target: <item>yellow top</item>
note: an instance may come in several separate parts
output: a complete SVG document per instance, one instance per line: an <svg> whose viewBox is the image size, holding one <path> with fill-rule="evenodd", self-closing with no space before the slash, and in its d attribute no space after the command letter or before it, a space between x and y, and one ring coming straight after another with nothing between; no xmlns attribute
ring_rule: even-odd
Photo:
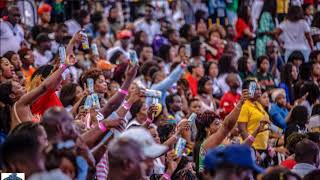
<svg viewBox="0 0 320 180"><path fill-rule="evenodd" d="M263 120L266 115L268 119L269 117L268 115L261 104L257 102L252 102L248 100L243 104L238 120L238 122L242 122L247 123L247 130L249 134L251 134L257 129L259 125L261 120ZM254 143L251 145L257 150L266 150L267 148L269 136L269 131L265 131L263 132L258 134L255 139Z"/></svg>
<svg viewBox="0 0 320 180"><path fill-rule="evenodd" d="M289 1L290 0L277 0L277 13L288 13Z"/></svg>

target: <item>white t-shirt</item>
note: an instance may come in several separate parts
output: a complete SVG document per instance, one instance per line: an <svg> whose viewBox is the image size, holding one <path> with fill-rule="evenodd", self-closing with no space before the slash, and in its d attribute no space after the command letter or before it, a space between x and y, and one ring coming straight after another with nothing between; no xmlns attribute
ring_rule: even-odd
<svg viewBox="0 0 320 180"><path fill-rule="evenodd" d="M0 24L0 56L3 56L6 52L11 51L18 52L16 51L20 50L20 45L21 43L24 39L24 32L21 26L17 24L13 27L12 24L6 21L2 21L1 19Z"/></svg>
<svg viewBox="0 0 320 180"><path fill-rule="evenodd" d="M46 50L44 55L42 55L36 48L33 52L34 57L35 61L35 65L36 67L40 67L40 66L48 64L48 63L53 57L52 52L47 50L47 52Z"/></svg>
<svg viewBox="0 0 320 180"><path fill-rule="evenodd" d="M68 30L68 34L72 36L77 32L81 30L81 27L79 23L73 19L71 19L65 22L66 26L67 24Z"/></svg>
<svg viewBox="0 0 320 180"><path fill-rule="evenodd" d="M279 27L282 31L282 40L284 41L284 45L285 49L294 50L306 50L310 49L308 42L304 34L311 31L311 29L307 22L303 19L296 22L292 22L287 20L281 23Z"/></svg>
<svg viewBox="0 0 320 180"><path fill-rule="evenodd" d="M134 25L135 25L136 32L137 31L143 30L148 36L148 42L151 44L155 35L160 34L160 27L159 23L155 22L156 21L151 21L151 23L150 24L145 21L144 19L139 19L141 20L137 20Z"/></svg>

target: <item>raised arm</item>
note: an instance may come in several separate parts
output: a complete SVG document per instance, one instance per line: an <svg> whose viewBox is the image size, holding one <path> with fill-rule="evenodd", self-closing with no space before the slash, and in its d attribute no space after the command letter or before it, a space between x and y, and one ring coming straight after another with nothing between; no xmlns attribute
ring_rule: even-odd
<svg viewBox="0 0 320 180"><path fill-rule="evenodd" d="M207 150L216 146L220 144L226 138L229 133L234 127L235 126L239 116L241 109L242 106L244 102L248 97L248 92L247 90L243 90L241 99L240 100L233 110L231 111L229 115L227 115L223 122L221 127L217 130L217 132L213 134L206 139L203 144L203 148L207 151Z"/></svg>
<svg viewBox="0 0 320 180"><path fill-rule="evenodd" d="M179 80L181 76L184 72L186 65L182 63L183 64L178 65L170 74L168 77L167 77L162 81L154 85L153 85L152 89L156 90L160 90L160 91L164 90L164 91L168 89L175 83Z"/></svg>
<svg viewBox="0 0 320 180"><path fill-rule="evenodd" d="M110 98L106 105L100 110L104 117L108 117L113 111L117 110L124 100L126 96L127 95L120 91L118 92ZM128 64L128 68L127 68L125 80L121 87L121 90L125 91L129 91L128 90L131 84L136 76L138 68L138 65L133 66L130 64Z"/></svg>
<svg viewBox="0 0 320 180"><path fill-rule="evenodd" d="M56 88L60 83L62 79L62 76L61 76L65 69L66 68L60 68L57 70L40 84L40 86L39 86L22 96L17 102L17 107L25 106L29 106L33 104L38 98L49 90L55 90Z"/></svg>

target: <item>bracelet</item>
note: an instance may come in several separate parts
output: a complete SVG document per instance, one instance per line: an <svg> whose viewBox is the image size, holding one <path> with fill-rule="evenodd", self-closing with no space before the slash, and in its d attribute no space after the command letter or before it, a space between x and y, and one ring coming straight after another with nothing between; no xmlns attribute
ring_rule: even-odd
<svg viewBox="0 0 320 180"><path fill-rule="evenodd" d="M124 90L120 88L118 91L120 93L126 96L128 95L128 91L126 90Z"/></svg>
<svg viewBox="0 0 320 180"><path fill-rule="evenodd" d="M132 105L126 101L125 100L122 106L125 110L129 111Z"/></svg>
<svg viewBox="0 0 320 180"><path fill-rule="evenodd" d="M254 142L255 141L255 137L254 137L251 135L250 135L247 137L249 141Z"/></svg>
<svg viewBox="0 0 320 180"><path fill-rule="evenodd" d="M101 122L98 123L99 128L102 132L106 132L107 130L106 126Z"/></svg>
<svg viewBox="0 0 320 180"><path fill-rule="evenodd" d="M163 178L167 180L171 180L171 176L167 173L164 173L162 176Z"/></svg>

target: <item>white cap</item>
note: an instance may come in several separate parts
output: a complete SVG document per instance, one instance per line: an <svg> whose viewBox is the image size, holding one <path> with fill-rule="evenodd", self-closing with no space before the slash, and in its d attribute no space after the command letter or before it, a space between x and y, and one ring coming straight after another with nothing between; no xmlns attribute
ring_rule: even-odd
<svg viewBox="0 0 320 180"><path fill-rule="evenodd" d="M56 179L63 180L71 180L71 178L63 173L60 169L53 169L55 170L47 171L46 171L39 173L34 174L27 179L30 180L44 180L42 179L51 180L58 180Z"/></svg>
<svg viewBox="0 0 320 180"><path fill-rule="evenodd" d="M318 115L314 115L316 116L312 116L309 120L308 124L306 124L306 126L310 132L312 132L312 128L316 128L320 127L320 116Z"/></svg>
<svg viewBox="0 0 320 180"><path fill-rule="evenodd" d="M284 89L279 88L272 91L272 93L271 98L273 102L275 102L277 97L280 95L284 95L282 96L286 97L286 93L285 93Z"/></svg>
<svg viewBox="0 0 320 180"><path fill-rule="evenodd" d="M164 145L156 143L150 133L145 129L141 127L134 127L129 129L124 132L119 136L120 138L124 137L135 140L137 142L141 145L145 156L151 158L155 158L159 157L165 153L168 149L168 147Z"/></svg>

